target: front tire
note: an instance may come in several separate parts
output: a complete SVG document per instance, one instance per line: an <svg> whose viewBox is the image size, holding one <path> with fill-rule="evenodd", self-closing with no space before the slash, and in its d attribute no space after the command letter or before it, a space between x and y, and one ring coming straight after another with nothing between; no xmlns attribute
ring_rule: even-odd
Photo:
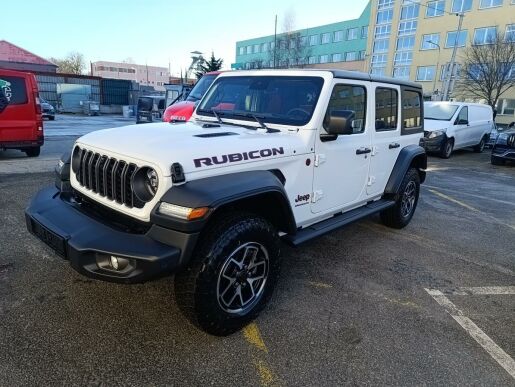
<svg viewBox="0 0 515 387"><path fill-rule="evenodd" d="M256 318L269 300L272 294L280 272L279 238L277 232L269 222L261 217L248 213L233 213L220 217L203 233L201 241L192 258L191 264L175 276L175 293L179 308L194 325L213 335L224 336L234 333Z"/></svg>
<svg viewBox="0 0 515 387"><path fill-rule="evenodd" d="M31 147L33 148L28 148L24 150L24 151L28 157L38 157L40 154L40 147Z"/></svg>
<svg viewBox="0 0 515 387"><path fill-rule="evenodd" d="M482 153L485 147L487 141L487 137L485 136L483 136L480 142L480 143L473 147L474 152L478 153Z"/></svg>
<svg viewBox="0 0 515 387"><path fill-rule="evenodd" d="M381 212L380 215L382 222L389 227L400 229L409 224L413 216L418 203L420 188L420 177L416 168L410 168L406 174L402 182L398 193L396 199L395 205Z"/></svg>
<svg viewBox="0 0 515 387"><path fill-rule="evenodd" d="M491 158L491 163L492 165L501 166L505 164L505 160L503 159L492 155Z"/></svg>
<svg viewBox="0 0 515 387"><path fill-rule="evenodd" d="M443 144L440 153L440 157L445 159L449 159L450 158L453 151L454 144L454 140L452 138L448 138Z"/></svg>

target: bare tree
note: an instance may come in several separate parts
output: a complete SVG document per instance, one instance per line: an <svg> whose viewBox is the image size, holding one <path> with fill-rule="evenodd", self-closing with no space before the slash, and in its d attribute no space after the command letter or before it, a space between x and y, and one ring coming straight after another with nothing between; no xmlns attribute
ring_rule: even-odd
<svg viewBox="0 0 515 387"><path fill-rule="evenodd" d="M66 57L61 59L57 58L49 58L50 61L58 66L58 73L75 74L79 74L77 75L83 74L86 67L86 63L84 57L84 55L78 52L70 52Z"/></svg>
<svg viewBox="0 0 515 387"><path fill-rule="evenodd" d="M485 44L473 44L464 51L460 74L460 79L456 85L456 91L464 97L472 97L486 100L489 105L495 108L499 98L509 89L515 86L515 41L511 36L506 39L504 35L498 33Z"/></svg>

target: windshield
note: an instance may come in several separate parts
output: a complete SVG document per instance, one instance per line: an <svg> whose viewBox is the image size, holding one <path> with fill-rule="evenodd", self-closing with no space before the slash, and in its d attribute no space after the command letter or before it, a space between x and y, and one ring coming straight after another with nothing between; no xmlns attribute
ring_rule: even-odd
<svg viewBox="0 0 515 387"><path fill-rule="evenodd" d="M424 104L424 118L426 119L439 120L443 120L448 121L452 118L459 106L450 104L436 104L430 103L432 104Z"/></svg>
<svg viewBox="0 0 515 387"><path fill-rule="evenodd" d="M210 75L205 75L196 83L194 87L191 91L186 100L192 102L200 100L206 92L210 85L211 85L218 75L216 74L212 74Z"/></svg>
<svg viewBox="0 0 515 387"><path fill-rule="evenodd" d="M197 110L197 114L202 115L214 116L213 109L220 118L234 118L252 121L256 121L256 116L264 122L288 125L304 125L310 121L315 107L318 100L323 83L323 78L318 77L284 76L233 76L218 78L213 85Z"/></svg>

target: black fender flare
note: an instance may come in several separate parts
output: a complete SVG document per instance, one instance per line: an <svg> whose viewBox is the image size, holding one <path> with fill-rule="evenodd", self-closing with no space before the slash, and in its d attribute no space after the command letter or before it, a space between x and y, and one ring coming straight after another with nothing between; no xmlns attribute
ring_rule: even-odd
<svg viewBox="0 0 515 387"><path fill-rule="evenodd" d="M398 156L386 186L385 190L385 194L397 194L403 179L406 173L411 166L418 168L421 183L424 182L426 174L425 169L427 169L427 156L424 148L418 145L408 145L401 150Z"/></svg>
<svg viewBox="0 0 515 387"><path fill-rule="evenodd" d="M160 201L153 209L150 218L151 222L174 230L186 232L200 232L215 213L224 207L244 202L252 207L257 212L277 220L274 225L281 231L288 233L295 233L296 225L292 209L282 182L273 171L260 170L226 174L189 181L184 184L173 186L163 195ZM188 221L172 217L159 213L158 209L161 202L164 202L190 208L209 207L210 211L203 219Z"/></svg>

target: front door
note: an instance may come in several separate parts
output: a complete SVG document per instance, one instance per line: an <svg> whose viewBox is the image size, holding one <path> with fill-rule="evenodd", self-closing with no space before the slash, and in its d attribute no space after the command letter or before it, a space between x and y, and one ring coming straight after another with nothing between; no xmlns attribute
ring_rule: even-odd
<svg viewBox="0 0 515 387"><path fill-rule="evenodd" d="M471 139L471 131L468 122L468 108L467 106L463 106L460 111L455 121L455 148L459 148L470 145ZM467 122L467 123L459 123L462 122Z"/></svg>
<svg viewBox="0 0 515 387"><path fill-rule="evenodd" d="M340 135L334 139L329 139L318 136L315 148L315 163L313 185L313 194L311 208L313 213L330 212L350 207L363 200L366 195L366 187L370 160L371 146L371 135L370 126L367 122L367 98L369 83L365 82L342 81L334 80L333 89L327 108L326 116L318 134L325 134L330 113L338 110L353 111L355 115L353 122L354 134Z"/></svg>

